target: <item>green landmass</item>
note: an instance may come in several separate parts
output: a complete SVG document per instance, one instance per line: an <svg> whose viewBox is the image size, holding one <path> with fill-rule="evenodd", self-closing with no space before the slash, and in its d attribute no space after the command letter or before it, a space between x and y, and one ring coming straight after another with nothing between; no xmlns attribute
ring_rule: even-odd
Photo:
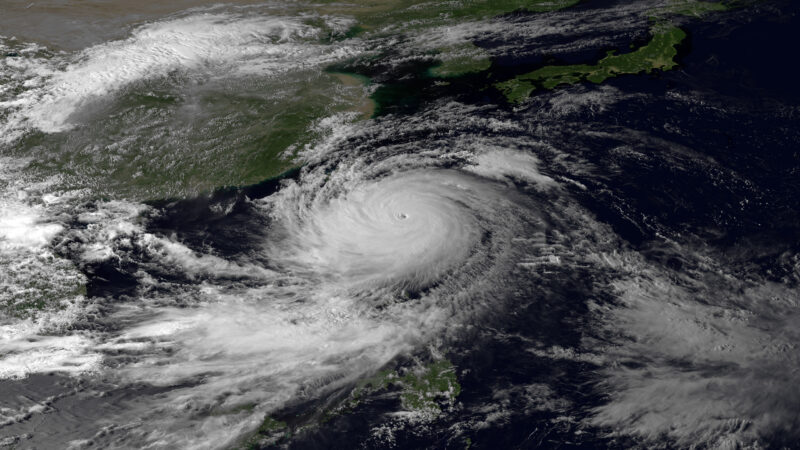
<svg viewBox="0 0 800 450"><path fill-rule="evenodd" d="M690 16L699 18L708 13L728 10L731 7L721 2L713 2L689 0L673 0L668 6L656 10L655 15L660 16L670 14Z"/></svg>
<svg viewBox="0 0 800 450"><path fill-rule="evenodd" d="M414 411L441 412L439 402L453 403L462 390L458 382L454 367L450 361L442 360L432 364L417 372L411 372L398 379L398 383L403 387L401 398L402 403L405 408Z"/></svg>
<svg viewBox="0 0 800 450"><path fill-rule="evenodd" d="M317 11L335 14L349 14L358 19L358 32L376 31L387 27L394 31L399 27L424 27L441 24L448 21L459 20L474 20L492 17L516 11L547 12L563 9L577 4L581 0L473 0L451 1L401 0L379 1L361 0L347 4L338 2L331 2Z"/></svg>
<svg viewBox="0 0 800 450"><path fill-rule="evenodd" d="M421 101L401 87L380 89L370 98L367 78L356 74L307 70L267 79L244 79L233 85L206 83L200 88L185 89L188 80L177 74L142 83L142 89L128 91L118 99L83 110L77 118L85 125L64 133L31 133L15 150L16 154L34 159L33 168L44 174L59 173L66 188L90 188L104 198L125 198L141 201L199 195L226 186L243 186L279 176L297 167L296 152L322 137L315 125L321 120L339 112L355 112L354 119L365 119L380 113L380 105ZM348 31L330 29L320 43L366 34L398 33L405 30L443 26L465 20L476 20L516 11L543 12L559 10L577 4L580 0L468 0L460 1L356 0L352 2L325 0L314 5L300 4L285 6L288 14L316 13L351 16L357 21ZM619 55L610 53L595 64L545 67L496 85L512 103L520 101L536 90L587 81L597 83L622 74L667 70L674 67L675 46L686 36L679 28L660 25L654 28L652 41L634 52ZM447 80L489 70L492 61L484 51L468 41L438 50L441 63L426 70L428 76ZM661 16L670 14L696 16L729 8L724 3L676 0L654 13ZM322 28L329 26L319 19L308 18Z"/></svg>
<svg viewBox="0 0 800 450"><path fill-rule="evenodd" d="M229 84L211 79L198 82L190 74L172 73L158 79L142 81L135 90L125 90L117 97L99 100L89 108L82 108L74 118L83 125L62 133L31 132L15 148L15 154L33 159L31 169L42 175L60 174L64 189L88 189L106 199L125 198L136 202L197 196L228 186L245 186L276 177L298 167L296 152L324 137L317 123L337 113L354 112L353 120L365 119L377 114L378 106L370 97L367 87L369 80L355 74L301 69L273 77L254 76ZM324 44L365 34L367 38L435 27L517 11L541 12L559 10L576 4L580 0L475 0L451 1L401 0L355 0L351 2L324 0L313 4L288 4L279 12L306 17L302 20L323 30L322 36L310 38L308 44ZM430 75L439 78L450 78L487 70L491 63L487 55L470 42L440 49L441 65L432 69ZM319 16L354 17L355 23L346 31L331 27Z"/></svg>
<svg viewBox="0 0 800 450"><path fill-rule="evenodd" d="M354 88L359 89L363 87L369 86L371 82L370 78L359 74L339 72L329 72L340 81L345 88ZM360 113L360 119L368 119L374 116L376 105L375 101L369 97L365 97L362 98L360 103L356 102L348 109Z"/></svg>
<svg viewBox="0 0 800 450"><path fill-rule="evenodd" d="M463 44L446 48L440 50L442 62L439 64L429 69L428 74L433 77L444 78L459 77L467 74L480 72L488 69L491 65L491 61L488 54L482 49L469 42Z"/></svg>
<svg viewBox="0 0 800 450"><path fill-rule="evenodd" d="M600 83L609 78L625 74L649 73L655 70L670 70L678 64L673 60L677 54L677 46L686 38L686 33L678 27L664 24L658 24L652 28L652 38L647 44L632 52L619 55L614 51L608 52L606 57L592 65L560 65L546 66L495 85L505 96L509 102L518 103L530 96L532 92L538 89L552 89L559 86L574 84L585 81Z"/></svg>
<svg viewBox="0 0 800 450"><path fill-rule="evenodd" d="M427 365L408 370L401 375L397 371L389 369L381 371L360 381L351 391L349 397L334 408L323 412L321 422L328 422L336 417L348 414L355 410L368 395L386 389L393 389L399 392L402 408L408 411L435 416L442 412L441 405L453 406L461 390L453 364L447 360L440 360Z"/></svg>
<svg viewBox="0 0 800 450"><path fill-rule="evenodd" d="M669 5L654 11L651 19L657 22L651 30L652 38L647 44L630 53L618 55L613 50L595 64L563 65L546 66L495 85L511 103L518 103L529 97L536 89L553 89L559 86L575 84L581 82L601 83L609 78L627 74L650 73L655 70L671 70L678 64L673 60L677 55L677 46L686 38L686 33L678 27L662 21L666 15L680 15L700 17L708 13L731 9L726 3L689 0L673 0Z"/></svg>
<svg viewBox="0 0 800 450"><path fill-rule="evenodd" d="M353 112L353 120L368 118L375 111L363 77L314 71L308 71L274 78L245 80L231 85L213 85L187 91L166 80L149 81L149 90L128 93L113 103L86 114L82 121L88 124L63 133L32 133L18 146L21 156L30 156L33 162L30 168L42 174L60 173L64 184L72 188L87 187L106 198L125 198L138 201L194 196L223 187L255 184L280 175L298 166L293 154L324 136L316 127L317 122L334 114Z"/></svg>
<svg viewBox="0 0 800 450"><path fill-rule="evenodd" d="M461 391L453 364L447 360L439 360L428 365L409 370L403 376L392 370L384 370L358 383L351 393L350 398L346 405L347 409L351 410L357 406L365 395L392 386L400 387L400 397L403 408L412 411L441 412L440 402L452 404Z"/></svg>
<svg viewBox="0 0 800 450"><path fill-rule="evenodd" d="M254 410L257 405L253 403L246 403L237 406L221 409L216 408L212 410L209 414L213 416L218 416L238 414L244 412L250 412Z"/></svg>
<svg viewBox="0 0 800 450"><path fill-rule="evenodd" d="M269 445L273 445L289 435L288 425L284 422L276 420L270 416L266 416L264 420L256 432L242 445L239 448L243 450L256 450Z"/></svg>
<svg viewBox="0 0 800 450"><path fill-rule="evenodd" d="M386 388L389 384L398 378L396 372L389 369L385 369L367 378L360 381L352 391L350 399L353 406L356 406L365 395L371 392Z"/></svg>
<svg viewBox="0 0 800 450"><path fill-rule="evenodd" d="M86 295L86 280L71 261L46 253L30 259L22 258L16 261L9 258L0 258L0 265L3 269L0 273L0 317L29 318L35 318L39 313L63 310L68 306ZM42 276L42 271L48 271L47 276Z"/></svg>

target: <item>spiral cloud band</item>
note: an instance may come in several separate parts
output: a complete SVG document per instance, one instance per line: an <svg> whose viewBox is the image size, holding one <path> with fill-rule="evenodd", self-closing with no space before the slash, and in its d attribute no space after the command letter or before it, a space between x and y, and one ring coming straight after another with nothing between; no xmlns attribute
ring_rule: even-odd
<svg viewBox="0 0 800 450"><path fill-rule="evenodd" d="M193 429L192 446L222 447L257 426L263 415L297 398L323 396L383 367L395 358L471 322L483 310L475 296L494 288L496 275L512 262L512 240L522 229L540 225L537 218L513 203L509 186L459 170L420 167L380 174L352 174L353 161L340 161L341 167L329 175L324 167L310 168L299 183L291 183L269 196L249 203L249 220L267 224L248 239L251 249L226 257L188 247L175 237L157 236L135 225L83 235L87 262L137 260L142 265L136 303L114 304L107 320L119 325L95 335L95 345L86 347L75 358L103 360L103 371L126 384L143 382L161 388L158 424L141 411L154 406L143 397L129 402L127 409L105 425L116 431L112 441L123 446L133 442L185 442L186 436L175 431ZM119 424L138 424L130 430Z"/></svg>
<svg viewBox="0 0 800 450"><path fill-rule="evenodd" d="M482 196L491 195L491 187L477 183L466 176L444 171L436 172L428 171L391 176L374 182L357 185L353 189L316 210L307 212L301 223L291 220L285 229L291 236L288 244L280 243L287 262L293 266L315 272L350 286L386 284L400 284L414 290L430 286L446 271L463 262L469 255L481 236L481 217L475 215L476 208L480 215Z"/></svg>

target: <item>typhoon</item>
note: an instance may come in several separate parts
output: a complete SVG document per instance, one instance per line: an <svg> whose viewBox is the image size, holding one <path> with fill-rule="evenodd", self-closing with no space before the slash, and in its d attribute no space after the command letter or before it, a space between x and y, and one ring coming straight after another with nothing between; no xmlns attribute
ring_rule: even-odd
<svg viewBox="0 0 800 450"><path fill-rule="evenodd" d="M732 2L688 0L597 1L205 2L49 1L30 3L9 0L0 17L0 447L25 449L506 448L796 448L800 435L800 393L795 385L800 363L800 200L798 156L800 97L772 41L797 39L798 5L776 0Z"/></svg>

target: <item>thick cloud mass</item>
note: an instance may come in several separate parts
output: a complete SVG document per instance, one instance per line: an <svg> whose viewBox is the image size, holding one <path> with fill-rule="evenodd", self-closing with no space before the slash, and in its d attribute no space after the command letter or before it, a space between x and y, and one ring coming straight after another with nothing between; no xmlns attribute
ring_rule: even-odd
<svg viewBox="0 0 800 450"><path fill-rule="evenodd" d="M317 272L325 278L334 277L340 282L355 286L363 284L401 284L415 290L435 283L446 271L460 265L475 250L482 233L482 214L487 200L499 200L494 187L465 175L446 171L424 171L416 173L395 175L380 180L357 184L354 188L315 210L310 210L286 224L288 243L279 243L289 263L303 269Z"/></svg>

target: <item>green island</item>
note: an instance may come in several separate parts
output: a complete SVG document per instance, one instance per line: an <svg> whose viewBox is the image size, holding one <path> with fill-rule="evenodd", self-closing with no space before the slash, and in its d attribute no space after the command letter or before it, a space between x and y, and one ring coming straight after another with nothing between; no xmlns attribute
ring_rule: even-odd
<svg viewBox="0 0 800 450"><path fill-rule="evenodd" d="M239 448L242 450L256 450L269 445L273 445L277 443L282 439L290 435L289 427L285 422L279 421L267 415L256 432L247 439Z"/></svg>
<svg viewBox="0 0 800 450"><path fill-rule="evenodd" d="M552 89L558 86L574 84L584 81L600 83L609 78L624 74L650 73L654 70L670 70L678 64L673 60L678 52L677 47L687 35L684 31L675 26L660 24L651 29L653 37L647 44L630 53L617 55L615 51L609 51L607 56L593 65L562 65L546 66L531 72L516 77L508 81L496 84L497 88L505 95L509 102L517 103L527 98L536 89Z"/></svg>
<svg viewBox="0 0 800 450"><path fill-rule="evenodd" d="M360 381L353 389L348 400L340 407L326 414L327 418L351 411L358 406L366 395L393 386L400 388L400 399L403 408L410 411L441 413L440 403L452 405L462 390L455 372L455 367L450 361L443 359L421 367L410 370L401 375L397 371L386 369Z"/></svg>
<svg viewBox="0 0 800 450"><path fill-rule="evenodd" d="M728 10L729 6L725 3L688 0L674 0L667 6L654 11L650 19L656 22L651 28L651 38L648 43L629 53L618 54L614 51L609 51L606 56L594 64L560 65L549 65L515 77L510 80L494 84L510 103L520 103L531 95L537 89L553 89L559 86L576 84L582 82L601 83L609 78L629 74L651 73L655 70L670 70L677 66L675 59L678 53L678 47L686 37L686 33L677 26L665 21L664 17L671 15L679 15L701 17L707 13Z"/></svg>
<svg viewBox="0 0 800 450"><path fill-rule="evenodd" d="M358 405L365 395L392 386L399 387L402 407L408 411L425 412L437 414L441 412L440 404L447 404L452 405L462 390L457 378L454 365L446 359L437 361L425 366L409 370L402 375L392 370L384 370L360 382L352 391L347 407L351 409Z"/></svg>
<svg viewBox="0 0 800 450"><path fill-rule="evenodd" d="M401 374L394 370L386 369L359 381L350 393L349 398L333 409L323 412L320 423L325 423L338 416L352 412L369 394L385 389L394 388L398 390L402 409L430 417L434 417L442 413L442 405L452 406L462 389L458 381L455 367L450 361L443 359L424 366L412 368ZM257 430L239 447L243 449L255 449L275 444L284 438L310 428L304 425L296 429L268 415ZM225 413L234 413L240 410L232 410Z"/></svg>
<svg viewBox="0 0 800 450"><path fill-rule="evenodd" d="M441 412L440 403L452 405L462 390L458 382L454 367L450 361L442 360L430 365L417 372L410 372L396 380L402 388L401 399L403 407L408 410L433 413L437 414Z"/></svg>

